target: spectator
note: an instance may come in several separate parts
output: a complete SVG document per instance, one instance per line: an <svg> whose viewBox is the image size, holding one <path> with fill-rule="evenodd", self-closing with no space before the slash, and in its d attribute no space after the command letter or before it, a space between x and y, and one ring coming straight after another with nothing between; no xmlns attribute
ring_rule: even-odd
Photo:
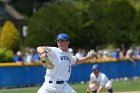
<svg viewBox="0 0 140 93"><path fill-rule="evenodd" d="M103 59L103 51L101 50L100 49L97 53L97 58L101 60Z"/></svg>
<svg viewBox="0 0 140 93"><path fill-rule="evenodd" d="M39 62L40 58L38 54L34 48L32 52L33 52L33 54L32 61L35 62Z"/></svg>
<svg viewBox="0 0 140 93"><path fill-rule="evenodd" d="M85 56L86 54L85 55L85 50L84 50L80 48L79 48L76 54L74 55L78 58L80 58Z"/></svg>
<svg viewBox="0 0 140 93"><path fill-rule="evenodd" d="M134 55L136 59L137 58L140 58L140 49L137 49Z"/></svg>
<svg viewBox="0 0 140 93"><path fill-rule="evenodd" d="M92 49L89 51L93 53L93 60L96 60L97 58L97 52L96 54L95 50Z"/></svg>
<svg viewBox="0 0 140 93"><path fill-rule="evenodd" d="M117 50L113 52L112 57L113 58L118 59L116 60L120 60L120 49L118 48L119 49L115 49Z"/></svg>
<svg viewBox="0 0 140 93"><path fill-rule="evenodd" d="M103 59L106 60L110 59L112 57L108 56L111 54L110 53L108 50L104 50L103 53Z"/></svg>
<svg viewBox="0 0 140 93"><path fill-rule="evenodd" d="M23 55L21 51L17 51L17 52L13 59L15 63L16 62L24 62L24 60Z"/></svg>
<svg viewBox="0 0 140 93"><path fill-rule="evenodd" d="M32 59L33 55L33 51L29 50L29 54L28 52L25 58L25 62L28 64L34 61Z"/></svg>
<svg viewBox="0 0 140 93"><path fill-rule="evenodd" d="M126 58L125 57L126 50L125 49L121 49L119 55L120 55L120 59Z"/></svg>
<svg viewBox="0 0 140 93"><path fill-rule="evenodd" d="M126 58L128 58L135 66L136 64L134 57L134 48L131 48L127 50L126 54Z"/></svg>
<svg viewBox="0 0 140 93"><path fill-rule="evenodd" d="M28 52L25 58L25 62L28 63L34 62L38 62L40 59L39 55L36 53L35 49L31 48L29 51L29 54Z"/></svg>

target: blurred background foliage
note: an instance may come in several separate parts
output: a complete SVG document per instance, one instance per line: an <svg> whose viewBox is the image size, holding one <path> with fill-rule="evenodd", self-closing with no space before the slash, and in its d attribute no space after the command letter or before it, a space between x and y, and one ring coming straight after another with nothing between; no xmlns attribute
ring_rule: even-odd
<svg viewBox="0 0 140 93"><path fill-rule="evenodd" d="M20 34L16 27L15 26L11 21L7 20L3 25L3 26L0 32L0 62L11 62L13 61L14 51L16 51L20 49Z"/></svg>
<svg viewBox="0 0 140 93"><path fill-rule="evenodd" d="M2 29L1 30L0 39L1 43L0 41L0 46L1 48L5 48L15 50L19 50L20 44L20 34L16 27L15 26L11 21L7 20L3 25Z"/></svg>
<svg viewBox="0 0 140 93"><path fill-rule="evenodd" d="M48 6L40 7L37 12L32 15L28 23L29 31L26 39L25 40L25 45L36 47L39 45L55 45L54 41L58 33L66 33L70 35L71 39L71 46L74 47L78 48L79 46L86 49L90 49L92 48L96 49L110 44L114 44L114 46L118 47L122 44L123 44L127 47L131 47L130 46L135 43L139 43L138 39L137 40L134 31L137 33L137 39L140 35L139 28L139 24L137 24L139 21L140 20L136 20L136 17L139 17L138 12L130 1L126 0L88 0L84 1L78 0L76 2L72 3L68 2L65 0L63 2L59 3L53 2L49 5ZM135 29L136 25L137 25L137 30Z"/></svg>
<svg viewBox="0 0 140 93"><path fill-rule="evenodd" d="M112 45L110 46L117 47L121 47L122 45L128 48L133 45L139 45L140 41L139 37L140 35L140 19L139 21L140 15L140 1L138 0L29 0L11 0L10 4L14 6L17 10L25 16L25 21L28 27L28 29L27 36L21 39L20 38L18 33L11 35L15 40L13 44L11 39L5 42L4 39L0 41L5 43L8 42L5 46L6 47L12 49L12 50L19 49L20 45L19 40L22 40L22 46L26 47L27 46L36 48L37 46L42 45L56 46L55 37L60 33L65 33L69 34L71 38L71 42L70 47L75 48L94 49L98 49L106 47ZM1 34L3 33L8 33L5 31L1 31ZM5 28L9 29L11 28L7 27ZM3 46L3 43L1 43L1 46ZM1 39L3 36L1 35Z"/></svg>
<svg viewBox="0 0 140 93"><path fill-rule="evenodd" d="M8 62L12 62L13 58L14 55L12 50L10 49L4 48L0 48L0 62L5 63L6 62L10 63Z"/></svg>

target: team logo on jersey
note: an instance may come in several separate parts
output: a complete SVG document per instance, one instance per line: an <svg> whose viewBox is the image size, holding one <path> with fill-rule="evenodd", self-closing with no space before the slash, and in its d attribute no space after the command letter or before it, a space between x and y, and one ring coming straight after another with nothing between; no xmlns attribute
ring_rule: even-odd
<svg viewBox="0 0 140 93"><path fill-rule="evenodd" d="M66 60L70 62L70 58L66 56L60 56L61 61L62 60Z"/></svg>

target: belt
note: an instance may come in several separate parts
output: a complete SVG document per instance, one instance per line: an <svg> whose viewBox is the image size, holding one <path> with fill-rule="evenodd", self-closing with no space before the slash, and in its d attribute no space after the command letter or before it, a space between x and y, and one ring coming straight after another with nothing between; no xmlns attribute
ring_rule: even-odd
<svg viewBox="0 0 140 93"><path fill-rule="evenodd" d="M65 82L63 81L57 81L54 83L59 84L63 84ZM53 81L49 81L49 83L53 83Z"/></svg>

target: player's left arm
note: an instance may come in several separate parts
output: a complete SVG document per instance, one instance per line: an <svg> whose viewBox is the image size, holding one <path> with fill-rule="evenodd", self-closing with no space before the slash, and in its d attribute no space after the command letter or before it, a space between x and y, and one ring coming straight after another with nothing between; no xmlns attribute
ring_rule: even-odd
<svg viewBox="0 0 140 93"><path fill-rule="evenodd" d="M100 81L100 85L97 91L97 93L101 93L102 90L106 83L105 81L106 77L106 75L102 76Z"/></svg>
<svg viewBox="0 0 140 93"><path fill-rule="evenodd" d="M88 61L88 60L93 58L93 56L85 56L87 57L78 58L77 62L76 63L76 64L80 64Z"/></svg>
<svg viewBox="0 0 140 93"><path fill-rule="evenodd" d="M89 52L88 52L87 56L79 58L78 59L76 63L76 64L80 64L86 62L91 59L92 59L96 56L95 52L91 51Z"/></svg>

